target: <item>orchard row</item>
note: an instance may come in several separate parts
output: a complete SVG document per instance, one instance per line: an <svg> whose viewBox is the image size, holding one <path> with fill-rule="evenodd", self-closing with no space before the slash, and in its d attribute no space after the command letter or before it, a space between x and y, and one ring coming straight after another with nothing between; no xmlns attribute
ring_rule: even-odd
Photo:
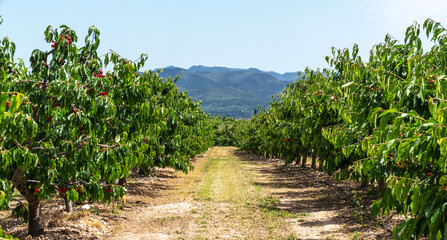
<svg viewBox="0 0 447 240"><path fill-rule="evenodd" d="M124 189L117 182L124 182L132 171L148 173L152 167L170 167L187 173L192 167L190 158L207 150L212 144L212 130L207 116L200 108L200 104L191 100L185 92L179 92L174 79L162 79L157 72L138 72L148 58L144 54L135 61L128 60L112 51L100 57L97 52L100 32L94 26L89 29L83 46L77 46L78 38L75 32L65 25L59 29L47 28L44 35L49 50L34 50L30 58L31 68L26 68L23 62L14 62L15 45L5 37L0 44L0 209L8 209L14 189L18 190L26 200L15 207L12 212L29 222L28 229L30 235L37 235L43 233L41 201L59 196L65 199L69 211L72 202L93 201L109 202L124 196Z"/></svg>
<svg viewBox="0 0 447 240"><path fill-rule="evenodd" d="M358 48L355 44L352 50L332 50L332 57L325 58L332 68L321 70L307 70L302 79L289 85L267 109L261 111L245 124L239 142L243 148L260 154L281 155L288 164L302 156L314 155L318 157L324 171L339 178L345 178L384 185L380 200L375 202L372 207L372 216L379 214L387 214L393 210L408 217L405 222L394 229L394 238L410 239L424 237L447 239L447 180L447 125L447 31L438 23L428 19L422 26L415 24L407 29L405 39L401 42L387 35L383 43L375 45L365 62L358 54ZM422 47L421 30L431 42L433 46L425 52Z"/></svg>

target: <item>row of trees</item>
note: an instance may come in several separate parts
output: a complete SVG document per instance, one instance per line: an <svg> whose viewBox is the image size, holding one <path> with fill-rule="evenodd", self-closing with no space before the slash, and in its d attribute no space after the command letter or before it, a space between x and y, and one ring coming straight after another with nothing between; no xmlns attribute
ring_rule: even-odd
<svg viewBox="0 0 447 240"><path fill-rule="evenodd" d="M372 205L372 216L379 214L387 214L393 210L406 217L406 221L394 229L394 237L408 239L424 237L447 239L447 194L446 190L447 166L447 130L446 126L447 114L447 30L439 23L429 19L422 26L415 24L407 29L404 41L400 42L387 35L383 43L375 45L366 61L362 60L355 45L352 50L332 50L332 57L325 58L332 68L314 71L308 70L302 79L290 85L266 110L262 110L246 124L241 140L243 148L258 153L280 155L289 163L302 156L317 155L324 171L339 177L388 185L383 189L381 198ZM420 35L423 30L433 45L428 51L423 51Z"/></svg>
<svg viewBox="0 0 447 240"><path fill-rule="evenodd" d="M213 140L215 146L235 146L239 145L238 142L239 141L243 124L245 121L244 119L238 120L231 118L223 117L217 116L219 117L210 117L209 120L212 126L213 130Z"/></svg>
<svg viewBox="0 0 447 240"><path fill-rule="evenodd" d="M22 61L14 61L15 45L6 38L1 41L0 54L0 209L8 209L13 192L17 189L27 202L21 202L13 209L13 213L29 221L28 230L32 236L43 233L41 206L42 200L60 196L65 199L68 210L72 201L100 201L109 202L124 195L124 187L115 184L119 178L123 183L133 169L148 173L153 166L170 167L187 173L192 167L190 158L208 149L212 143L212 130L206 114L200 109L200 103L195 102L184 92L179 92L174 79L162 79L156 71L138 72L148 58L144 54L133 62L112 51L102 56L98 55L97 50L100 42L98 29L91 26L81 48L77 44L78 38L75 32L66 25L54 30L51 26L46 29L44 37L50 48L46 51L34 50L30 58L31 67L27 68Z"/></svg>

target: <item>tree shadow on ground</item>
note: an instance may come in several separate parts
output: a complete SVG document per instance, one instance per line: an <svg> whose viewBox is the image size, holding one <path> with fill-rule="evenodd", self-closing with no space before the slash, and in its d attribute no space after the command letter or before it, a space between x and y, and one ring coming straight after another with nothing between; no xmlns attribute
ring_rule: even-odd
<svg viewBox="0 0 447 240"><path fill-rule="evenodd" d="M361 188L359 184L348 181L335 182L331 176L310 167L310 165L303 167L293 164L286 166L281 159L272 159L260 157L250 153L242 151L235 151L235 155L243 162L250 164L254 173L262 178L253 184L266 188L271 189L273 198L279 200L276 204L277 209L301 216L300 226L309 228L320 226L341 225L344 233L362 232L362 237L369 239L392 239L392 235L362 215L358 209L345 194L334 187L327 186L324 182L343 187L348 194L355 195L355 199L363 206L370 206L373 200L377 199L377 196L371 196L367 195L367 191ZM323 219L307 222L305 216L309 214L317 215L321 214ZM396 222L390 222L390 229ZM331 234L334 232L328 231L324 234ZM369 213L367 209L363 211Z"/></svg>

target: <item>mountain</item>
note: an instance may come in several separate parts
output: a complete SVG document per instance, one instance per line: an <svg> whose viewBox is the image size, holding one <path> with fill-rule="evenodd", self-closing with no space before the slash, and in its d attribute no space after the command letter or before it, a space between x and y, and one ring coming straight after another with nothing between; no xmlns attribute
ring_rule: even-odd
<svg viewBox="0 0 447 240"><path fill-rule="evenodd" d="M202 101L202 107L205 112L213 116L222 116L238 118L250 118L253 113L255 108L259 106L267 107L272 98L286 88L288 82L293 81L292 73L281 74L273 72L266 72L253 68L245 69L218 67L194 66L186 69L170 66L165 68L158 74L162 77L173 77L180 76L177 82L178 87L181 91L186 90L193 99ZM295 80L298 79L298 71L295 74Z"/></svg>
<svg viewBox="0 0 447 240"><path fill-rule="evenodd" d="M291 82L295 81L299 79L299 76L303 73L297 72L287 72L282 74L272 71L263 71L256 68L243 69L237 68L215 67L209 67L201 65L194 65L196 66L191 66L188 70L188 71L193 72L205 73L218 72L229 72L240 71L259 72L266 73L274 77L279 80L287 82Z"/></svg>

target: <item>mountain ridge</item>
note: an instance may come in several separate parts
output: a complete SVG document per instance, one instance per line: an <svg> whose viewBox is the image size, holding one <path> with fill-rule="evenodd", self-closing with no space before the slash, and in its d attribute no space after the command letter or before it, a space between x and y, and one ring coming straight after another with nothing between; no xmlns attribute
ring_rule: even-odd
<svg viewBox="0 0 447 240"><path fill-rule="evenodd" d="M253 68L247 69L219 67L208 67L200 65L196 65L186 69L173 66L169 66L158 72L161 77L179 77L176 84L181 91L187 91L192 98L197 101L202 101L202 109L212 116L221 116L239 118L250 118L254 111L258 106L267 107L271 99L287 87L287 84L293 81L293 73L286 73L282 74L270 71L268 72ZM295 72L296 81L299 77L300 72Z"/></svg>

